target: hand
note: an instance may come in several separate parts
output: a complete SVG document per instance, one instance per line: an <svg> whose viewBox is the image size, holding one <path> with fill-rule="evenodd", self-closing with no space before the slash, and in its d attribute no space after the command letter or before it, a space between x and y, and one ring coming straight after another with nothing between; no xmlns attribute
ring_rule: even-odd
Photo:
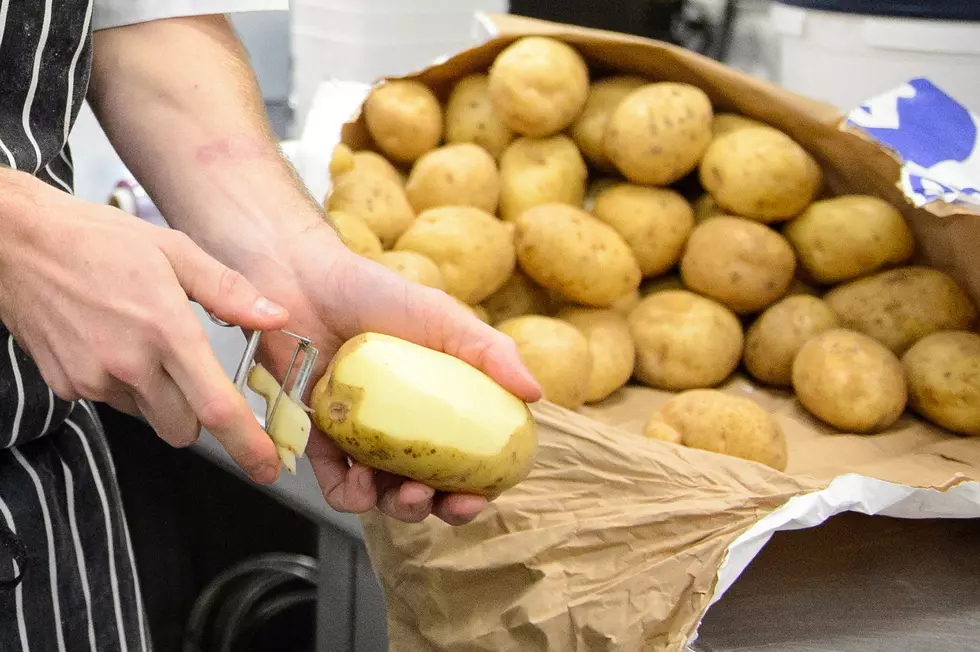
<svg viewBox="0 0 980 652"><path fill-rule="evenodd" d="M105 403L130 414L143 414L161 438L174 446L187 446L196 440L202 424L219 439L229 453L255 481L274 482L280 468L275 448L211 351L203 329L188 302L188 296L223 320L257 329L282 328L289 316L282 308L263 299L244 278L207 255L180 232L156 227L110 207L81 202L19 172L0 172L0 317L38 366L42 376L56 394L64 400L88 399Z"/></svg>
<svg viewBox="0 0 980 652"><path fill-rule="evenodd" d="M444 292L414 284L377 263L351 253L326 223L313 226L283 246L277 260L265 262L263 271L251 276L265 293L290 310L290 329L312 338L321 353L314 378L319 378L338 347L356 334L369 331L389 334L456 356L480 369L523 400L534 402L541 397L541 389L523 365L512 340L468 313ZM432 513L452 525L472 521L486 505L484 497L438 493L425 485L357 464L348 465L346 454L325 436L314 431L306 451L328 504L340 511L362 513L377 506L383 513L406 522L419 522ZM281 378L295 342L269 333L259 358Z"/></svg>

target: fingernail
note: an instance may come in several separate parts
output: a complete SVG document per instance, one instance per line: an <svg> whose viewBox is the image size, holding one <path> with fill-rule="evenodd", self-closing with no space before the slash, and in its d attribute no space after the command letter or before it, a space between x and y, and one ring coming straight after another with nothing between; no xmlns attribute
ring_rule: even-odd
<svg viewBox="0 0 980 652"><path fill-rule="evenodd" d="M285 313L285 309L281 306L265 298L260 298L254 303L253 310L257 315L267 317L279 317Z"/></svg>
<svg viewBox="0 0 980 652"><path fill-rule="evenodd" d="M366 469L361 472L358 481L360 485L363 489L368 490L372 489L373 485L373 474L370 470Z"/></svg>

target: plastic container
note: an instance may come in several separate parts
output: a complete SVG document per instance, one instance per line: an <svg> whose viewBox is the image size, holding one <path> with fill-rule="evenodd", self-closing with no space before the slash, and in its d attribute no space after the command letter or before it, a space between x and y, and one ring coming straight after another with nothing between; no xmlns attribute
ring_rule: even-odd
<svg viewBox="0 0 980 652"><path fill-rule="evenodd" d="M510 4L508 0L376 0L353 2L341 0L294 0L291 4L292 36L292 89L290 100L294 113L296 129L301 130L314 95L320 83L332 79L372 84L383 77L403 75L422 69L439 59L476 44L471 31L476 12L507 13Z"/></svg>
<svg viewBox="0 0 980 652"><path fill-rule="evenodd" d="M779 46L776 81L785 88L831 103L845 112L855 108L868 98L890 90L915 77L925 77L972 110L980 109L980 21L900 17L815 10L802 7L803 0L782 1L773 4L770 15Z"/></svg>
<svg viewBox="0 0 980 652"><path fill-rule="evenodd" d="M973 21L980 20L980 3L975 0L779 0L785 4L810 9L878 16Z"/></svg>

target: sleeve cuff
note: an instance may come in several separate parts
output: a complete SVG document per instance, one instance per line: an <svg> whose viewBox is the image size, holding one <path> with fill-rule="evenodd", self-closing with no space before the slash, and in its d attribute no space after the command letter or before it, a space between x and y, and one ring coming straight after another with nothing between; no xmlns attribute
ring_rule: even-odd
<svg viewBox="0 0 980 652"><path fill-rule="evenodd" d="M101 0L95 0L92 21L92 31L129 25L161 19L210 14L222 14L257 11L289 11L289 0Z"/></svg>

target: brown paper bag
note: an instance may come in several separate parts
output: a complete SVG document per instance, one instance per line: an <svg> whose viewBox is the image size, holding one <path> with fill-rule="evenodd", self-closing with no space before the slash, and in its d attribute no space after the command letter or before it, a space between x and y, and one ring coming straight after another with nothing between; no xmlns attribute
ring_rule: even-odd
<svg viewBox="0 0 980 652"><path fill-rule="evenodd" d="M647 416L671 395L630 386L604 402L573 413L546 403L533 406L542 442L537 465L527 480L498 499L470 526L452 528L433 518L410 526L371 512L362 518L368 546L388 603L391 649L398 652L513 650L683 650L715 595L719 574L734 541L793 498L819 491L847 473L912 487L946 489L980 477L980 442L954 436L908 416L885 434L869 436L838 435L805 414L790 394L763 390L736 375L724 390L753 398L776 415L788 436L790 462L786 474L743 460L644 439L638 435ZM795 95L682 49L638 38L505 16L494 16L499 36L414 76L445 96L455 79L485 69L496 55L520 34L550 34L574 44L596 70L640 73L653 79L690 82L707 91L718 110L736 111L778 126L807 148L823 165L831 191L875 194L899 206L915 230L929 263L955 274L980 300L980 215L942 204L915 209L898 189L899 162L875 142L842 126L842 117L835 108ZM343 127L342 140L355 148L370 144L359 117Z"/></svg>

